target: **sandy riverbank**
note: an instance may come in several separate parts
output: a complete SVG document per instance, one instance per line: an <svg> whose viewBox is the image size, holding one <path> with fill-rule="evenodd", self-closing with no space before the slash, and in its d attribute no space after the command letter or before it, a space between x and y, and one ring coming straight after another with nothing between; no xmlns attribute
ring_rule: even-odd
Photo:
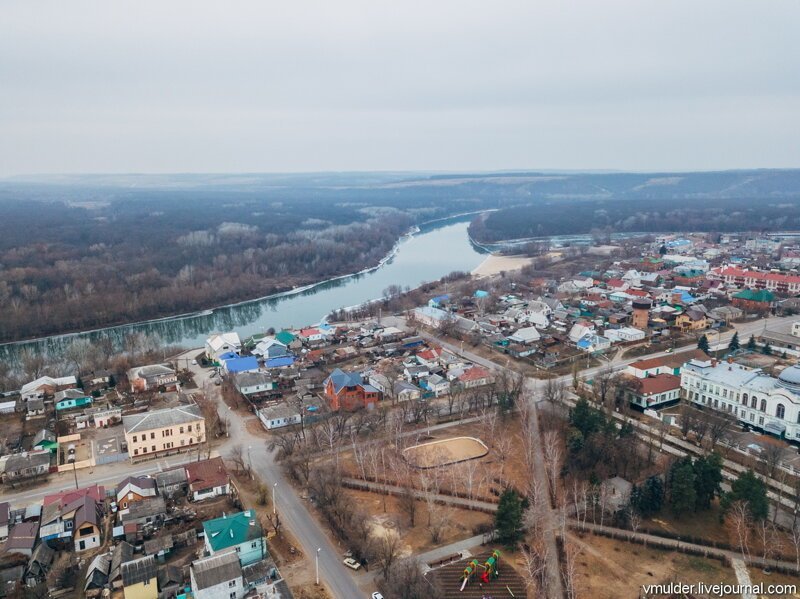
<svg viewBox="0 0 800 599"><path fill-rule="evenodd" d="M508 256L491 254L479 266L472 271L473 276L484 277L498 274L503 271L509 271L518 270L531 263L532 258L520 255Z"/></svg>

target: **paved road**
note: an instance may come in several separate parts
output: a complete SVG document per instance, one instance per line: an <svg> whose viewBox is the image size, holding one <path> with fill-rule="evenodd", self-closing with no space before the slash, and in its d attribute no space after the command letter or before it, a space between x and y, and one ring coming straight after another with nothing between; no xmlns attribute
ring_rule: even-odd
<svg viewBox="0 0 800 599"><path fill-rule="evenodd" d="M320 548L319 561L320 579L336 599L356 599L369 596L369 592L361 589L353 575L342 563L344 548L333 545L294 488L286 479L279 465L275 464L274 455L266 448L266 435L254 435L247 430L246 421L253 418L245 418L235 411L229 410L222 400L217 386L206 386L209 397L218 402L221 417L228 417L230 438L221 451L223 456L227 456L235 445L242 445L254 471L265 484L272 485L276 483L275 492L277 509L283 524L297 540L303 553L309 558L309 567L313 567L315 552ZM189 368L194 374L197 385L202 388L212 372L190 363ZM197 349L184 355L191 356L196 355Z"/></svg>

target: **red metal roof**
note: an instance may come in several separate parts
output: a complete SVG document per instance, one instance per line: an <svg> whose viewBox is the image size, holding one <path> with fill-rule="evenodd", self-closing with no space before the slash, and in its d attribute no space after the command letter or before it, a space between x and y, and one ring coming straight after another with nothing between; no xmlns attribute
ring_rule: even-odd
<svg viewBox="0 0 800 599"><path fill-rule="evenodd" d="M654 376L641 379L640 395L647 396L662 393L680 388L681 384L681 377L665 373Z"/></svg>

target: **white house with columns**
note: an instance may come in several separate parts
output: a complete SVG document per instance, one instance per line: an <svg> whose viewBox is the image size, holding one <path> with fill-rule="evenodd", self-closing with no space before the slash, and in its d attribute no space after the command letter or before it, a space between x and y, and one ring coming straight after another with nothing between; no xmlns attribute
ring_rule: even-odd
<svg viewBox="0 0 800 599"><path fill-rule="evenodd" d="M681 387L684 398L705 408L728 412L741 423L790 440L800 439L800 365L793 365L783 370L777 378L767 375L759 368L748 368L737 363L691 360L681 368Z"/></svg>

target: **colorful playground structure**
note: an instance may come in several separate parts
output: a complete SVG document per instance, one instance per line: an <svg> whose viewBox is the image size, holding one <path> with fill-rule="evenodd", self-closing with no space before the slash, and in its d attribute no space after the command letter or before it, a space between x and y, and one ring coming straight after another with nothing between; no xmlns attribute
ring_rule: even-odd
<svg viewBox="0 0 800 599"><path fill-rule="evenodd" d="M500 550L495 550L482 566L475 558L465 567L462 577L462 584L460 590L463 592L470 580L476 576L479 567L483 567L483 572L480 577L482 583L487 584L492 580L499 577L498 569L500 554Z"/></svg>

